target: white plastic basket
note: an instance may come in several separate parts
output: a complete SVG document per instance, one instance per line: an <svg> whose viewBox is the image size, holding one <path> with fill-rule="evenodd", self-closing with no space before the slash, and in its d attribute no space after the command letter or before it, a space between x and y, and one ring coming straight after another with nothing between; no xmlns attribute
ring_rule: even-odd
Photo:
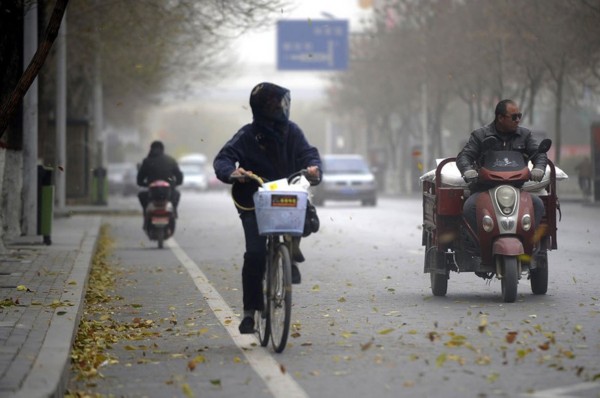
<svg viewBox="0 0 600 398"><path fill-rule="evenodd" d="M300 191L267 191L259 190L253 196L259 232L260 235L277 234L289 234L295 236L301 236L304 230L308 193Z"/></svg>

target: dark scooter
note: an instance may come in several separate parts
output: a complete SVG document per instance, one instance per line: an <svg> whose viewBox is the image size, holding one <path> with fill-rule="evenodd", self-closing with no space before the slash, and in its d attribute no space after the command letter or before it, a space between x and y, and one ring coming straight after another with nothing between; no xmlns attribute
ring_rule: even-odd
<svg viewBox="0 0 600 398"><path fill-rule="evenodd" d="M472 272L485 279L492 279L495 275L501 282L503 302L515 302L517 295L517 285L523 274L527 273L533 294L546 294L548 285L548 263L547 250L557 249L556 232L556 212L559 208L556 193L556 172L554 164L549 160L550 175L545 186L536 193L526 192L521 186L530 179L530 171L521 153L512 151L497 151L489 150L484 152L484 159L477 181L490 187L478 196L476 204L477 230L473 230L463 215L463 206L469 190L459 187L445 186L442 179L442 168L456 158L445 159L437 167L434 181L424 181L423 186L423 232L422 243L425 247L424 271L430 275L432 293L436 296L446 296L450 271L461 272ZM545 211L539 226L535 229L534 210L531 196L537 193L544 203ZM551 145L551 140L545 139L540 143L538 152L546 153ZM495 144L483 141L484 148L493 148Z"/></svg>
<svg viewBox="0 0 600 398"><path fill-rule="evenodd" d="M158 248L163 248L164 241L172 236L175 230L175 209L170 199L172 188L168 181L158 180L151 183L148 187L149 202L145 212L145 230L149 239L158 242Z"/></svg>

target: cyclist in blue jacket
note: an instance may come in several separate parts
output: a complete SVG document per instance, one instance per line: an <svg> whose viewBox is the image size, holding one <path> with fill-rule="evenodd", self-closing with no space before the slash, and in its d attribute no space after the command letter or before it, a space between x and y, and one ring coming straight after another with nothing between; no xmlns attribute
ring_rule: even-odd
<svg viewBox="0 0 600 398"><path fill-rule="evenodd" d="M309 144L303 132L298 125L289 120L290 104L290 90L271 83L265 82L259 84L251 90L250 103L253 115L252 123L244 125L223 147L214 159L213 166L218 179L226 183L232 183L232 177L238 177L250 172L270 181L285 178L301 169L308 169L308 178L313 186L321 181L321 161L317 148ZM266 237L259 235L252 196L257 189L257 184L246 181L241 184L235 184L233 194L235 204L242 222L245 238L245 249L242 273L243 301L244 317L239 327L240 333L254 333L254 312L263 310L262 276L264 272L266 257ZM296 263L305 261L299 249L299 238L294 238L293 245L292 283L300 283L301 276Z"/></svg>

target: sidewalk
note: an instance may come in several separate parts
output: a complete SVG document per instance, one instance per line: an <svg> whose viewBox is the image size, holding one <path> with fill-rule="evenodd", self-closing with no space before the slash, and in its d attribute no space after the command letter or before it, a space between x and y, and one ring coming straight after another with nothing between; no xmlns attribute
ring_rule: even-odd
<svg viewBox="0 0 600 398"><path fill-rule="evenodd" d="M139 213L137 199L128 201L124 207L117 201L117 206L92 206L67 208L63 214L55 214L52 226L51 245L44 245L41 237L22 237L6 243L7 252L0 254L0 397L30 398L43 397L63 397L68 380L70 368L70 352L83 308L83 304L91 262L97 242L103 214Z"/></svg>

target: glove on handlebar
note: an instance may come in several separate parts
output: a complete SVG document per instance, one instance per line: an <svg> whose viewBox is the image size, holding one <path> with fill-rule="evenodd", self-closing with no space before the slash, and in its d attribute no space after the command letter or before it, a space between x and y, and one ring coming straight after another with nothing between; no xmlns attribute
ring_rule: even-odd
<svg viewBox="0 0 600 398"><path fill-rule="evenodd" d="M471 169L464 172L463 179L466 181L464 182L471 183L476 182L478 177L478 172L475 170Z"/></svg>
<svg viewBox="0 0 600 398"><path fill-rule="evenodd" d="M545 171L541 169L537 168L533 168L531 171L531 180L535 181L536 182L541 182L545 173Z"/></svg>

